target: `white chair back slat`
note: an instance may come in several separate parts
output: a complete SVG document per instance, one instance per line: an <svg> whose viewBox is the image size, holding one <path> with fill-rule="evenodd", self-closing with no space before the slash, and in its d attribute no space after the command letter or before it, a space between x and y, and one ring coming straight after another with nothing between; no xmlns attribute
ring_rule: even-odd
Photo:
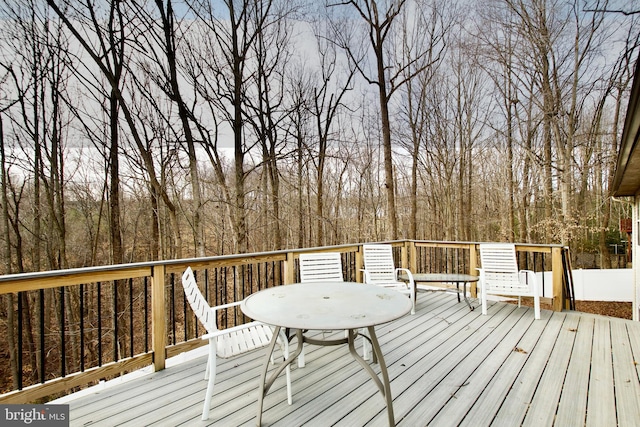
<svg viewBox="0 0 640 427"><path fill-rule="evenodd" d="M392 249L391 245L383 244L372 244L370 245L364 245L363 249L364 259L364 267L368 274L368 281L369 283L383 286L397 284Z"/></svg>
<svg viewBox="0 0 640 427"><path fill-rule="evenodd" d="M272 338L273 332L270 327L259 327L255 329L257 336L257 337L256 341L264 345L266 345L270 342Z"/></svg>
<svg viewBox="0 0 640 427"><path fill-rule="evenodd" d="M182 275L182 282L187 299L193 311L208 333L211 333L217 330L217 325L214 313L198 287L194 274L189 266Z"/></svg>
<svg viewBox="0 0 640 427"><path fill-rule="evenodd" d="M487 291L494 293L503 293L509 295L522 295L532 292L531 284L520 280L520 276L518 268L515 247L513 244L482 244L480 252L483 277L486 283Z"/></svg>
<svg viewBox="0 0 640 427"><path fill-rule="evenodd" d="M299 259L300 282L325 281L344 281L341 257L340 253L334 252L327 252L323 253L308 253L300 254Z"/></svg>

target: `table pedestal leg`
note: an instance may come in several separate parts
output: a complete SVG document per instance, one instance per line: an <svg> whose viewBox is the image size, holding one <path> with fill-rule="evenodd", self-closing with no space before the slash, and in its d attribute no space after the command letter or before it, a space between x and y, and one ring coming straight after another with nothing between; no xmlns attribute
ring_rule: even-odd
<svg viewBox="0 0 640 427"><path fill-rule="evenodd" d="M296 333L298 344L296 349L284 362L280 364L267 380L267 372L271 359L281 328L280 326L276 326L266 354L260 381L259 388L258 402L257 425L259 427L261 426L261 421L264 397L267 393L280 373L290 364L295 360L302 350L303 346L303 341L302 330L297 330Z"/></svg>
<svg viewBox="0 0 640 427"><path fill-rule="evenodd" d="M467 282L463 282L463 297L468 306L471 311L473 311L475 307L473 307L467 297ZM458 296L458 301L460 301L459 297Z"/></svg>
<svg viewBox="0 0 640 427"><path fill-rule="evenodd" d="M376 336L373 325L368 327L369 336L374 354L377 357L381 372L382 377L382 381L371 367L356 351L354 343L357 334L355 330L349 330L348 343L350 352L356 361L357 360L374 381L385 400L388 414L389 426L395 426L395 422L389 378L385 361Z"/></svg>

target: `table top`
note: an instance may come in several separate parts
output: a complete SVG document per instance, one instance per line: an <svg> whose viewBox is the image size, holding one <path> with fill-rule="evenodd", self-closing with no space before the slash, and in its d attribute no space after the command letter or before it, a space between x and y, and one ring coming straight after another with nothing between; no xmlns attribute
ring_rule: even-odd
<svg viewBox="0 0 640 427"><path fill-rule="evenodd" d="M415 282L476 282L480 279L478 276L463 274L432 273L412 273ZM408 280L408 276L401 274L400 277L401 280Z"/></svg>
<svg viewBox="0 0 640 427"><path fill-rule="evenodd" d="M401 317L409 312L412 306L411 299L399 292L374 285L351 282L304 282L306 283L279 286L263 290L249 296L241 304L242 311L250 318L271 325L297 329L332 330L356 329L386 323Z"/></svg>

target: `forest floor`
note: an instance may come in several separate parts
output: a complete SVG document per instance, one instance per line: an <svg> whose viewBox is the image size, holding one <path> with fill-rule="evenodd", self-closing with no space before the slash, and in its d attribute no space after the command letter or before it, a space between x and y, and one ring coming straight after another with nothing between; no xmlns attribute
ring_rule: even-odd
<svg viewBox="0 0 640 427"><path fill-rule="evenodd" d="M593 301L576 301L576 311L598 314L632 320L632 303L630 302Z"/></svg>

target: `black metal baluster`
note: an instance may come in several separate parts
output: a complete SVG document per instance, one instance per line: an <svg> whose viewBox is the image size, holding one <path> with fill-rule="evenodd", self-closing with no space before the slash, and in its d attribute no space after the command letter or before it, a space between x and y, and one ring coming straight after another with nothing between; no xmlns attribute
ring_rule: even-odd
<svg viewBox="0 0 640 427"><path fill-rule="evenodd" d="M146 354L149 350L148 341L149 330L148 319L148 303L149 305L148 296L148 277L144 277L143 281L144 289L144 317L145 343L144 345Z"/></svg>
<svg viewBox="0 0 640 427"><path fill-rule="evenodd" d="M66 351L65 328L64 312L65 306L65 302L64 287L60 287L60 322L61 344L60 356L61 358L61 377L66 377Z"/></svg>
<svg viewBox="0 0 640 427"><path fill-rule="evenodd" d="M114 362L118 360L118 309L118 287L117 285L118 281L114 279L113 284L113 325L114 329L113 334L114 339L113 346L113 360Z"/></svg>
<svg viewBox="0 0 640 427"><path fill-rule="evenodd" d="M85 354L85 347L84 342L85 344L84 329L84 284L79 284L80 300L80 358L80 371L84 373L85 367L85 362L84 364Z"/></svg>
<svg viewBox="0 0 640 427"><path fill-rule="evenodd" d="M130 357L134 357L134 325L133 294L133 278L129 278L129 304L130 326Z"/></svg>
<svg viewBox="0 0 640 427"><path fill-rule="evenodd" d="M214 305L219 305L220 298L219 291L219 273L218 268L214 268L214 280L213 278L214 284Z"/></svg>
<svg viewBox="0 0 640 427"><path fill-rule="evenodd" d="M545 255L543 254L541 254L542 258L542 266L541 273L542 271L541 288L541 296L544 296L545 284L545 276L544 271ZM534 256L534 266L536 265L535 262L535 253Z"/></svg>
<svg viewBox="0 0 640 427"><path fill-rule="evenodd" d="M233 301L238 301L239 296L238 294L239 292L238 287L244 288L244 266L240 266L239 269L234 267L234 284L233 297ZM237 323L237 318L235 309L232 310L233 322L234 327Z"/></svg>
<svg viewBox="0 0 640 427"><path fill-rule="evenodd" d="M171 311L172 336L172 344L176 345L176 317L175 294L175 275L171 274L170 284L171 290L171 305L170 303Z"/></svg>
<svg viewBox="0 0 640 427"><path fill-rule="evenodd" d="M227 295L227 284L226 286L227 280L226 281L227 275L227 267L222 267L221 272L220 281L218 290L219 296L220 297L218 303L217 301L217 305L220 305L226 303Z"/></svg>
<svg viewBox="0 0 640 427"><path fill-rule="evenodd" d="M23 386L23 337L22 333L23 329L23 313L22 292L18 292L17 296L18 300L18 328L17 332L18 338L18 349L17 354L18 370L17 375L18 373L18 390L22 390ZM13 311L13 305L9 308Z"/></svg>
<svg viewBox="0 0 640 427"><path fill-rule="evenodd" d="M102 366L102 324L102 303L101 282L97 282L97 304L98 326L98 366Z"/></svg>
<svg viewBox="0 0 640 427"><path fill-rule="evenodd" d="M188 324L187 320L188 316L187 309L187 302L186 297L183 297L182 302L183 317L184 325L184 342L188 341L188 330L187 326ZM197 272L194 272L194 278L196 279L196 283L198 283Z"/></svg>
<svg viewBox="0 0 640 427"><path fill-rule="evenodd" d="M40 370L39 378L41 383L45 383L45 374L46 370L45 365L45 333L44 329L45 319L45 294L44 289L40 289L39 293L40 297L40 317L39 321L40 325Z"/></svg>

